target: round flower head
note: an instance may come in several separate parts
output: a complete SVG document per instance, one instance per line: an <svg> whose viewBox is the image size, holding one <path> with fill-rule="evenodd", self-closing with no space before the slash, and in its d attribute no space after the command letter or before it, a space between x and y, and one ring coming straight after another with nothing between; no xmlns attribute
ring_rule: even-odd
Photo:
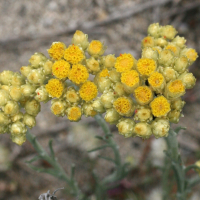
<svg viewBox="0 0 200 200"><path fill-rule="evenodd" d="M139 87L135 89L134 94L135 92L135 97L137 101L140 105L145 105L151 102L153 98L153 94L150 88L146 86L139 86Z"/></svg>
<svg viewBox="0 0 200 200"><path fill-rule="evenodd" d="M99 113L104 113L105 111L105 109L102 103L101 102L100 98L97 98L97 99L93 101L92 106L95 111Z"/></svg>
<svg viewBox="0 0 200 200"><path fill-rule="evenodd" d="M64 43L60 42L55 42L51 45L50 49L48 49L49 56L55 60L59 60L59 59L63 58L65 49L66 47Z"/></svg>
<svg viewBox="0 0 200 200"><path fill-rule="evenodd" d="M21 87L19 86L12 86L10 89L10 94L11 98L15 101L20 101L21 100L23 96L21 91Z"/></svg>
<svg viewBox="0 0 200 200"><path fill-rule="evenodd" d="M174 64L174 54L171 50L167 49L164 50L160 52L162 53L159 54L159 58L158 60L159 64L164 66L168 67Z"/></svg>
<svg viewBox="0 0 200 200"><path fill-rule="evenodd" d="M109 68L115 67L114 66L116 59L115 55L110 54L108 55L103 57L101 61L104 67Z"/></svg>
<svg viewBox="0 0 200 200"><path fill-rule="evenodd" d="M18 136L11 135L12 142L13 142L20 146L26 141L26 135L24 134L20 135L16 135Z"/></svg>
<svg viewBox="0 0 200 200"><path fill-rule="evenodd" d="M140 122L136 124L134 128L134 136L137 136L142 138L145 139L149 138L152 134L151 128L150 125L144 122Z"/></svg>
<svg viewBox="0 0 200 200"><path fill-rule="evenodd" d="M8 70L4 70L4 71L0 73L0 83L4 85L9 85L10 84L12 79L14 75L14 72Z"/></svg>
<svg viewBox="0 0 200 200"><path fill-rule="evenodd" d="M98 93L97 87L93 82L89 81L88 81L84 83L81 87L79 91L80 96L83 100L87 101L91 101L92 100L97 96L97 91Z"/></svg>
<svg viewBox="0 0 200 200"><path fill-rule="evenodd" d="M26 113L25 115L24 113L23 119L23 123L30 128L33 128L36 124L36 122L35 117Z"/></svg>
<svg viewBox="0 0 200 200"><path fill-rule="evenodd" d="M54 99L51 103L52 105L51 106L51 110L54 115L59 116L64 116L64 112L66 107L66 103L64 101L58 100L56 98L55 102Z"/></svg>
<svg viewBox="0 0 200 200"><path fill-rule="evenodd" d="M77 65L73 65L72 68L69 73L69 76L68 76L71 81L76 84L80 84L85 82L88 79L89 75L87 68L83 65L79 64L75 64Z"/></svg>
<svg viewBox="0 0 200 200"><path fill-rule="evenodd" d="M134 120L138 120L142 122L147 121L147 122L152 120L153 118L151 111L152 110L148 107L141 106L135 110Z"/></svg>
<svg viewBox="0 0 200 200"><path fill-rule="evenodd" d="M167 116L170 122L173 123L177 124L179 121L181 116L181 112L177 110L171 110L168 114Z"/></svg>
<svg viewBox="0 0 200 200"><path fill-rule="evenodd" d="M133 102L131 98L125 97L120 97L114 101L113 105L117 112L122 115L125 116L131 116L133 114L134 110Z"/></svg>
<svg viewBox="0 0 200 200"><path fill-rule="evenodd" d="M78 30L76 30L75 34L74 34L72 39L72 43L76 45L80 45L84 50L88 47L89 44L88 39L88 35L83 33L82 31Z"/></svg>
<svg viewBox="0 0 200 200"><path fill-rule="evenodd" d="M109 77L101 77L98 75L97 74L98 77L96 82L98 89L99 92L103 93L105 90L110 88L112 83L110 79L107 78Z"/></svg>
<svg viewBox="0 0 200 200"><path fill-rule="evenodd" d="M125 54L120 54L119 58L118 56L115 63L115 67L117 72L123 72L128 71L132 69L135 63L136 62L134 57L130 54L124 53Z"/></svg>
<svg viewBox="0 0 200 200"><path fill-rule="evenodd" d="M167 114L170 110L170 104L167 99L163 96L160 96L156 98L151 102L150 106L152 111L152 113L155 117L159 117L166 116Z"/></svg>
<svg viewBox="0 0 200 200"><path fill-rule="evenodd" d="M127 89L133 89L137 87L138 85L139 87L139 81L140 81L138 72L135 70L132 70L125 72L121 74L121 82L125 85Z"/></svg>
<svg viewBox="0 0 200 200"><path fill-rule="evenodd" d="M132 119L128 119L124 118L123 119L122 118L116 126L118 127L119 134L123 135L125 138L130 137L133 135L134 125L135 127L135 123Z"/></svg>
<svg viewBox="0 0 200 200"><path fill-rule="evenodd" d="M66 94L65 92L64 96L68 102L73 103L77 103L81 100L80 99L78 92L73 88L68 88Z"/></svg>
<svg viewBox="0 0 200 200"><path fill-rule="evenodd" d="M34 116L38 116L37 115L40 111L41 107L39 102L34 99L32 99L28 100L25 104L25 111L29 114Z"/></svg>
<svg viewBox="0 0 200 200"><path fill-rule="evenodd" d="M167 137L168 135L169 130L170 126L169 121L166 119L157 118L153 121L152 126L152 131L155 137L158 138L163 137Z"/></svg>
<svg viewBox="0 0 200 200"><path fill-rule="evenodd" d="M75 121L75 122L79 121L82 115L81 108L77 107L78 106L75 106L71 107L67 109L67 116L70 121Z"/></svg>
<svg viewBox="0 0 200 200"><path fill-rule="evenodd" d="M149 24L148 30L148 34L155 38L158 38L160 35L160 28L159 23L154 23L150 25Z"/></svg>
<svg viewBox="0 0 200 200"><path fill-rule="evenodd" d="M176 57L175 62L174 69L180 74L184 72L188 68L189 64L188 59L186 56L181 56L177 58Z"/></svg>
<svg viewBox="0 0 200 200"><path fill-rule="evenodd" d="M95 74L99 72L100 70L100 66L99 61L98 61L93 57L88 58L90 59L86 59L86 64L87 68L90 73Z"/></svg>
<svg viewBox="0 0 200 200"><path fill-rule="evenodd" d="M147 47L143 49L142 52L142 58L147 58L155 60L159 59L158 58L159 54L157 50L157 49L149 47Z"/></svg>
<svg viewBox="0 0 200 200"><path fill-rule="evenodd" d="M183 83L186 89L190 89L193 88L196 82L196 79L192 73L183 73L182 75L178 77L181 81L182 80Z"/></svg>
<svg viewBox="0 0 200 200"><path fill-rule="evenodd" d="M85 57L85 56L83 52L78 46L74 45L71 45L65 50L64 55L64 59L70 63L73 64L77 64L81 62Z"/></svg>
<svg viewBox="0 0 200 200"><path fill-rule="evenodd" d="M107 68L105 69L103 69L99 74L100 79L102 77L109 77L109 72Z"/></svg>
<svg viewBox="0 0 200 200"><path fill-rule="evenodd" d="M171 67L160 67L159 70L163 75L167 83L168 82L174 80L178 77L178 73Z"/></svg>
<svg viewBox="0 0 200 200"><path fill-rule="evenodd" d="M103 55L105 51L105 49L103 45L103 43L101 43L101 42L97 40L92 40L94 41L91 41L89 45L87 50L88 52L91 56L96 56L94 57L98 56Z"/></svg>
<svg viewBox="0 0 200 200"><path fill-rule="evenodd" d="M89 103L87 102L88 103L84 102L82 105L82 113L87 117L91 116L92 117L93 117L98 113L94 110L93 105L90 101Z"/></svg>
<svg viewBox="0 0 200 200"><path fill-rule="evenodd" d="M60 61L56 61L53 65L52 68L52 72L55 77L56 75L56 78L61 79L67 78L67 77L69 73L70 68L70 64L64 60L58 60Z"/></svg>
<svg viewBox="0 0 200 200"><path fill-rule="evenodd" d="M173 43L180 47L180 48L184 48L185 46L186 41L184 37L177 36L173 39L172 43Z"/></svg>
<svg viewBox="0 0 200 200"><path fill-rule="evenodd" d="M110 123L111 124L117 124L119 120L121 117L117 111L113 108L109 109L107 109L106 112L106 114L104 118L106 122Z"/></svg>
<svg viewBox="0 0 200 200"><path fill-rule="evenodd" d="M137 65L137 69L140 74L146 77L147 77L156 70L156 62L152 59L144 58L142 58L138 60Z"/></svg>
<svg viewBox="0 0 200 200"><path fill-rule="evenodd" d="M153 47L154 45L154 38L150 36L145 37L142 41L142 48L149 47Z"/></svg>
<svg viewBox="0 0 200 200"><path fill-rule="evenodd" d="M164 48L167 49L171 50L174 54L175 56L179 56L180 50L180 48L179 47L172 43L168 43L168 45Z"/></svg>
<svg viewBox="0 0 200 200"><path fill-rule="evenodd" d="M168 43L166 39L162 38L158 38L154 40L156 46L162 47L162 48L166 46Z"/></svg>
<svg viewBox="0 0 200 200"><path fill-rule="evenodd" d="M181 55L185 55L188 59L190 64L191 64L197 59L198 55L195 49L190 48L186 48L181 51Z"/></svg>
<svg viewBox="0 0 200 200"><path fill-rule="evenodd" d="M174 38L177 33L176 29L172 26L170 25L165 26L161 27L161 35L163 38L171 40L174 39Z"/></svg>
<svg viewBox="0 0 200 200"><path fill-rule="evenodd" d="M105 108L112 108L114 100L115 100L114 94L112 93L115 93L111 90L112 91L104 91L104 92L101 96L100 98L101 102Z"/></svg>
<svg viewBox="0 0 200 200"><path fill-rule="evenodd" d="M162 74L158 72L153 72L155 73L152 73L148 79L148 81L153 90L157 92L162 92L163 89L165 85L165 80Z"/></svg>
<svg viewBox="0 0 200 200"><path fill-rule="evenodd" d="M48 92L51 97L55 97L58 98L62 95L64 87L62 82L60 80L56 79L50 79L46 85L45 87L47 92Z"/></svg>
<svg viewBox="0 0 200 200"><path fill-rule="evenodd" d="M171 109L181 111L185 104L184 100L183 102L180 96L179 98L178 98L171 102Z"/></svg>

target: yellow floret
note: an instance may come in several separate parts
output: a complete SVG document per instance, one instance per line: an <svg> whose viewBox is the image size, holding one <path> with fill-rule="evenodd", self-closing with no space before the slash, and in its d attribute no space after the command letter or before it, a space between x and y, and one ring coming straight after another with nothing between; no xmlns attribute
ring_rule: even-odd
<svg viewBox="0 0 200 200"><path fill-rule="evenodd" d="M77 121L81 118L82 112L81 114L81 109L79 107L75 106L70 108L67 110L67 116L70 121Z"/></svg>
<svg viewBox="0 0 200 200"><path fill-rule="evenodd" d="M64 60L60 60L58 61L57 61L53 64L52 69L52 71L53 75L54 75L58 78L60 79L67 78L67 77L69 73L70 68L70 64Z"/></svg>
<svg viewBox="0 0 200 200"><path fill-rule="evenodd" d="M120 54L119 58L118 56L115 63L115 67L118 73L119 72L125 72L129 70L131 70L135 63L135 61L134 57L130 54L124 53L125 54Z"/></svg>
<svg viewBox="0 0 200 200"><path fill-rule="evenodd" d="M166 116L167 114L170 110L170 104L166 98L162 96L160 96L156 98L151 102L150 106L152 110L152 114L156 117Z"/></svg>
<svg viewBox="0 0 200 200"><path fill-rule="evenodd" d="M77 65L73 65L72 68L69 73L69 76L68 76L70 80L76 84L80 84L85 82L88 79L89 75L87 68L83 65L79 64L75 64Z"/></svg>
<svg viewBox="0 0 200 200"><path fill-rule="evenodd" d="M166 45L168 46L164 49L168 49L171 50L176 56L178 54L179 50L176 46L172 45Z"/></svg>
<svg viewBox="0 0 200 200"><path fill-rule="evenodd" d="M50 48L49 50L48 48L48 52L51 58L55 59L53 60L58 60L62 58L63 58L65 49L66 47L64 43L60 42L56 42L52 44Z"/></svg>
<svg viewBox="0 0 200 200"><path fill-rule="evenodd" d="M123 114L127 114L131 111L132 107L132 103L128 98L124 97L119 97L118 99L114 101L113 105L117 112L123 115Z"/></svg>
<svg viewBox="0 0 200 200"><path fill-rule="evenodd" d="M191 61L193 62L197 59L198 55L196 51L194 50L196 49L188 49L188 51L186 53L187 58Z"/></svg>
<svg viewBox="0 0 200 200"><path fill-rule="evenodd" d="M78 46L74 45L71 45L65 50L64 55L65 61L66 59L69 63L74 64L80 63L85 57L85 56L83 52Z"/></svg>
<svg viewBox="0 0 200 200"><path fill-rule="evenodd" d="M51 97L55 97L58 98L62 95L64 87L63 86L62 82L60 80L56 79L50 79L48 82L45 87L47 91Z"/></svg>
<svg viewBox="0 0 200 200"><path fill-rule="evenodd" d="M97 95L98 89L97 91L97 86L92 82L90 81L88 81L84 83L81 87L79 91L80 95L81 98L86 101L90 101L94 99Z"/></svg>
<svg viewBox="0 0 200 200"><path fill-rule="evenodd" d="M181 93L185 91L185 88L182 81L180 80L176 80L172 82L171 82L168 87L169 91L172 93Z"/></svg>
<svg viewBox="0 0 200 200"><path fill-rule="evenodd" d="M121 74L121 82L130 87L132 87L136 85L138 82L139 84L139 75L137 71L135 70L132 70L125 72Z"/></svg>
<svg viewBox="0 0 200 200"><path fill-rule="evenodd" d="M141 75L148 76L153 72L156 70L156 62L152 59L144 58L142 58L138 60L137 65L137 69Z"/></svg>
<svg viewBox="0 0 200 200"><path fill-rule="evenodd" d="M135 89L134 94L135 92L135 97L138 102L143 105L147 104L153 99L153 95L151 89L149 87L145 86L139 86L139 87Z"/></svg>
<svg viewBox="0 0 200 200"><path fill-rule="evenodd" d="M99 73L99 77L109 77L109 72L107 68L105 69L104 69Z"/></svg>
<svg viewBox="0 0 200 200"><path fill-rule="evenodd" d="M156 88L161 86L163 84L164 80L164 78L162 74L157 72L153 72L155 73L152 73L150 77L149 76L148 81L151 86Z"/></svg>
<svg viewBox="0 0 200 200"><path fill-rule="evenodd" d="M103 45L100 41L96 40L95 40L91 41L91 42L88 47L88 53L91 55L95 56L99 55L103 55L103 54L105 50Z"/></svg>

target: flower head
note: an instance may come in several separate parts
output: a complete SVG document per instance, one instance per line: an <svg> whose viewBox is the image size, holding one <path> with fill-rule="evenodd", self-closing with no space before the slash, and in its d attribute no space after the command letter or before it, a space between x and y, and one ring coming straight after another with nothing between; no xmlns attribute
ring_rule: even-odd
<svg viewBox="0 0 200 200"><path fill-rule="evenodd" d="M63 58L65 49L66 47L64 43L60 42L54 42L51 46L49 50L48 48L48 52L51 58L55 59L53 60L58 60L62 58Z"/></svg>
<svg viewBox="0 0 200 200"><path fill-rule="evenodd" d="M103 55L104 51L105 53L105 49L104 47L102 42L101 44L101 42L97 40L92 40L94 41L91 41L89 45L87 51L88 49L88 53L92 56L96 56Z"/></svg>
<svg viewBox="0 0 200 200"><path fill-rule="evenodd" d="M53 65L52 70L53 75L54 75L59 79L67 78L67 77L69 73L70 68L70 64L64 60L58 60L60 61L56 61Z"/></svg>
<svg viewBox="0 0 200 200"><path fill-rule="evenodd" d="M142 58L138 60L137 65L137 69L140 74L145 76L149 76L150 74L156 70L156 62L152 59L144 58Z"/></svg>
<svg viewBox="0 0 200 200"><path fill-rule="evenodd" d="M109 77L109 72L107 68L105 69L104 69L99 73L99 77Z"/></svg>
<svg viewBox="0 0 200 200"><path fill-rule="evenodd" d="M62 95L64 87L62 82L60 80L56 79L50 79L46 85L45 87L47 92L48 92L51 97L55 97L58 98Z"/></svg>
<svg viewBox="0 0 200 200"><path fill-rule="evenodd" d="M132 70L125 72L121 74L121 82L125 84L126 86L133 87L138 84L139 84L139 75L137 71L135 70Z"/></svg>
<svg viewBox="0 0 200 200"><path fill-rule="evenodd" d="M153 94L151 90L148 86L139 86L139 87L135 89L135 92L134 90L136 100L140 103L138 104L144 105L149 103L153 98Z"/></svg>
<svg viewBox="0 0 200 200"><path fill-rule="evenodd" d="M74 106L67 109L67 116L70 121L79 121L81 117L82 113L80 108L76 106Z"/></svg>

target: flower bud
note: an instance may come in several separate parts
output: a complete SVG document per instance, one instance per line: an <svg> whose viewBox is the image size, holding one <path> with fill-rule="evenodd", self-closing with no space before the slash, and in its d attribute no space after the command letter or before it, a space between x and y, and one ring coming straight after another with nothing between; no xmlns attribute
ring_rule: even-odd
<svg viewBox="0 0 200 200"><path fill-rule="evenodd" d="M194 86L196 82L196 79L192 73L185 73L187 72L184 73L177 78L181 80L182 80L183 83L186 89L192 89Z"/></svg>
<svg viewBox="0 0 200 200"><path fill-rule="evenodd" d="M20 135L15 136L11 135L12 142L13 142L20 146L26 141L26 135L24 134Z"/></svg>
<svg viewBox="0 0 200 200"><path fill-rule="evenodd" d="M119 82L120 80L121 74L114 69L110 71L109 72L109 77L112 82Z"/></svg>
<svg viewBox="0 0 200 200"><path fill-rule="evenodd" d="M36 52L34 55L33 54L29 60L29 64L30 63L32 67L37 68L39 68L43 62L45 62L47 60L46 56L45 56L41 53Z"/></svg>
<svg viewBox="0 0 200 200"><path fill-rule="evenodd" d="M11 81L11 85L16 86L20 86L24 84L25 84L25 80L23 76L18 73L14 73L14 74Z"/></svg>
<svg viewBox="0 0 200 200"><path fill-rule="evenodd" d="M174 53L174 56L178 57L180 53L180 48L176 45L172 43L168 43L168 45L164 48L170 50Z"/></svg>
<svg viewBox="0 0 200 200"><path fill-rule="evenodd" d="M149 88L151 87L145 86L140 86L136 88L134 92L134 95L137 102L141 105L145 105L150 103L153 99L153 94L151 89Z"/></svg>
<svg viewBox="0 0 200 200"><path fill-rule="evenodd" d="M21 86L21 91L23 95L23 96L28 97L33 96L34 92L35 94L36 87L30 84L26 84Z"/></svg>
<svg viewBox="0 0 200 200"><path fill-rule="evenodd" d="M180 47L180 48L184 48L185 46L186 41L184 37L177 36L173 39L172 43L173 43Z"/></svg>
<svg viewBox="0 0 200 200"><path fill-rule="evenodd" d="M159 53L159 58L158 60L159 64L164 66L168 67L174 64L174 55L172 51L170 50L164 49L166 50L161 51L160 55Z"/></svg>
<svg viewBox="0 0 200 200"><path fill-rule="evenodd" d="M141 122L137 123L134 127L134 131L133 129L134 132L134 135L132 136L137 136L142 138L144 139L148 139L152 134L151 126L147 123L143 122Z"/></svg>
<svg viewBox="0 0 200 200"><path fill-rule="evenodd" d="M92 116L90 117L94 117L97 113L94 109L92 105L92 103L83 103L82 108L82 113L87 117Z"/></svg>
<svg viewBox="0 0 200 200"><path fill-rule="evenodd" d="M145 37L142 41L142 48L151 47L155 46L154 45L154 38L150 36Z"/></svg>
<svg viewBox="0 0 200 200"><path fill-rule="evenodd" d="M60 42L53 42L50 48L50 49L47 50L50 57L54 60L59 60L63 58L66 47L64 43Z"/></svg>
<svg viewBox="0 0 200 200"><path fill-rule="evenodd" d="M176 29L172 26L171 25L167 25L162 27L161 28L161 35L163 38L171 40L174 39L174 38L177 33Z"/></svg>
<svg viewBox="0 0 200 200"><path fill-rule="evenodd" d="M6 90L0 89L0 106L4 106L9 100L10 99L9 94Z"/></svg>
<svg viewBox="0 0 200 200"><path fill-rule="evenodd" d="M45 103L49 101L50 99L48 92L46 90L45 86L40 86L35 92L36 94L34 98L38 101L40 102L44 102Z"/></svg>
<svg viewBox="0 0 200 200"><path fill-rule="evenodd" d="M41 107L39 102L34 99L32 99L28 100L25 104L25 109L28 114L35 116L40 112L40 107Z"/></svg>
<svg viewBox="0 0 200 200"><path fill-rule="evenodd" d="M8 101L4 108L3 109L5 114L11 115L12 116L18 113L19 111L19 106L17 102L13 101Z"/></svg>
<svg viewBox="0 0 200 200"><path fill-rule="evenodd" d="M162 73L167 83L168 82L174 80L178 77L178 73L171 67L159 67L159 72Z"/></svg>
<svg viewBox="0 0 200 200"><path fill-rule="evenodd" d="M135 111L134 120L136 121L140 120L139 121L143 122L147 121L148 122L152 120L153 118L150 107L139 106Z"/></svg>
<svg viewBox="0 0 200 200"><path fill-rule="evenodd" d="M18 112L18 113L12 116L11 117L12 122L22 121L22 120L24 116L22 112Z"/></svg>
<svg viewBox="0 0 200 200"><path fill-rule="evenodd" d="M155 45L163 48L165 46L168 44L167 40L163 38L157 38L159 39L155 39Z"/></svg>
<svg viewBox="0 0 200 200"><path fill-rule="evenodd" d="M110 55L103 56L101 62L103 66L110 69L110 68L114 67L116 60L116 58L114 54L108 54Z"/></svg>
<svg viewBox="0 0 200 200"><path fill-rule="evenodd" d="M52 70L53 62L50 60L46 60L48 61L44 62L43 67L43 71L45 75L49 75L52 74Z"/></svg>
<svg viewBox="0 0 200 200"><path fill-rule="evenodd" d="M153 72L155 73L152 73L148 79L148 82L153 90L157 93L162 93L163 90L165 86L165 80L162 74L157 72Z"/></svg>
<svg viewBox="0 0 200 200"><path fill-rule="evenodd" d="M35 84L43 84L45 80L45 77L43 73L41 68L37 69L33 69L28 75L27 78L30 83Z"/></svg>
<svg viewBox="0 0 200 200"><path fill-rule="evenodd" d="M99 113L104 113L105 111L105 109L102 103L101 102L100 98L97 98L97 99L93 101L92 106L95 111Z"/></svg>
<svg viewBox="0 0 200 200"><path fill-rule="evenodd" d="M87 50L89 54L90 55L96 57L100 56L104 54L105 50L104 44L97 40L92 40L89 45L87 49Z"/></svg>
<svg viewBox="0 0 200 200"><path fill-rule="evenodd" d="M72 44L79 45L83 48L84 51L88 46L89 44L88 39L88 35L83 33L82 31L78 30L76 30L75 34L73 36L72 40Z"/></svg>
<svg viewBox="0 0 200 200"><path fill-rule="evenodd" d="M76 122L80 120L82 115L81 108L77 106L72 106L74 107L69 107L66 111L67 118L71 121L72 121Z"/></svg>
<svg viewBox="0 0 200 200"><path fill-rule="evenodd" d="M1 88L2 89L8 92L9 93L10 92L10 88L11 86L6 85L2 85L0 86Z"/></svg>
<svg viewBox="0 0 200 200"><path fill-rule="evenodd" d="M54 100L51 101L52 106L51 104L51 110L54 115L59 116L64 116L64 114L67 104L66 106L66 102L56 99Z"/></svg>
<svg viewBox="0 0 200 200"><path fill-rule="evenodd" d="M122 118L116 126L118 127L119 134L123 135L126 139L127 138L133 136L133 132L135 124L135 122L131 119Z"/></svg>
<svg viewBox="0 0 200 200"><path fill-rule="evenodd" d="M10 119L4 112L0 111L0 126L4 126L8 125L11 121Z"/></svg>
<svg viewBox="0 0 200 200"><path fill-rule="evenodd" d="M185 70L186 72L186 68L187 69L189 65L188 60L186 56L181 56L177 58L176 57L175 62L174 69L180 74L184 72Z"/></svg>
<svg viewBox="0 0 200 200"><path fill-rule="evenodd" d="M24 116L23 121L24 124L30 128L33 128L36 124L35 116L34 118L33 116L26 113Z"/></svg>
<svg viewBox="0 0 200 200"><path fill-rule="evenodd" d="M113 93L112 89L111 91L103 91L105 92L101 95L100 99L102 104L105 108L111 108L113 105L113 103L115 99Z"/></svg>
<svg viewBox="0 0 200 200"><path fill-rule="evenodd" d="M180 97L171 102L171 108L172 110L176 110L181 111L185 104L184 100L183 102L182 99Z"/></svg>
<svg viewBox="0 0 200 200"><path fill-rule="evenodd" d="M114 108L110 108L112 109L107 109L106 111L105 118L104 116L105 121L111 124L117 124L119 120L121 117L118 113Z"/></svg>
<svg viewBox="0 0 200 200"><path fill-rule="evenodd" d="M21 87L19 86L12 86L10 89L10 95L12 99L12 100L16 101L20 101L23 97L23 95L21 91Z"/></svg>
<svg viewBox="0 0 200 200"><path fill-rule="evenodd" d="M93 57L88 58L90 59L86 59L86 64L87 68L90 73L95 74L99 72L100 70L100 65L98 61Z"/></svg>
<svg viewBox="0 0 200 200"><path fill-rule="evenodd" d="M181 115L180 111L174 110L173 110L169 112L167 116L168 117L170 122L173 123L177 124L178 123L181 116Z"/></svg>
<svg viewBox="0 0 200 200"><path fill-rule="evenodd" d="M8 70L4 70L4 71L0 73L0 83L6 85L10 85L11 83L12 77L13 79L14 72Z"/></svg>
<svg viewBox="0 0 200 200"><path fill-rule="evenodd" d="M31 71L32 71L32 67L30 66L22 66L20 69L21 74L25 76L26 78Z"/></svg>
<svg viewBox="0 0 200 200"><path fill-rule="evenodd" d="M127 91L130 91L128 89L126 90L126 89L125 85L120 82L116 82L118 83L112 84L112 87L114 91L114 96L120 96L127 95L126 91Z"/></svg>
<svg viewBox="0 0 200 200"><path fill-rule="evenodd" d="M66 92L64 94L64 98L70 103L79 103L80 102L80 98L79 94L74 88L70 87L71 88L68 88Z"/></svg>
<svg viewBox="0 0 200 200"><path fill-rule="evenodd" d="M160 28L159 23L154 23L150 25L149 24L148 30L149 31L147 31L149 35L155 38L158 38L160 35Z"/></svg>
<svg viewBox="0 0 200 200"><path fill-rule="evenodd" d="M102 93L106 90L108 90L111 86L112 83L110 79L106 77L99 77L99 79L97 81L98 91Z"/></svg>
<svg viewBox="0 0 200 200"><path fill-rule="evenodd" d="M147 58L151 59L156 60L158 59L159 55L158 51L157 51L150 47L147 47L143 49L142 52L142 58Z"/></svg>
<svg viewBox="0 0 200 200"><path fill-rule="evenodd" d="M163 137L167 137L168 135L168 134L170 127L169 121L167 119L157 118L156 118L151 125L152 127L152 131L155 137L158 138Z"/></svg>
<svg viewBox="0 0 200 200"><path fill-rule="evenodd" d="M180 55L183 55L187 57L189 61L189 63L190 65L194 63L194 62L198 57L198 55L195 49L189 48L185 48L181 51Z"/></svg>
<svg viewBox="0 0 200 200"><path fill-rule="evenodd" d="M11 125L10 124L9 130L10 128L10 132L12 135L12 136L16 137L14 136L24 135L25 134L27 130L24 123L23 123L19 121L16 122Z"/></svg>

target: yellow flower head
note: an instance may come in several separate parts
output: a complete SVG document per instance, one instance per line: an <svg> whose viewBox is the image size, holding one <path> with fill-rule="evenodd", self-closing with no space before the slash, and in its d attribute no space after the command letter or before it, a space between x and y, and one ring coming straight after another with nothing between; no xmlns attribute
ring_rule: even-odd
<svg viewBox="0 0 200 200"><path fill-rule="evenodd" d="M62 95L64 87L61 81L57 79L50 79L46 85L45 87L47 92L48 92L51 97L55 97L58 98Z"/></svg>
<svg viewBox="0 0 200 200"><path fill-rule="evenodd" d="M153 87L157 88L161 86L163 84L164 80L164 78L162 74L157 72L152 73L151 75L148 79L149 84Z"/></svg>
<svg viewBox="0 0 200 200"><path fill-rule="evenodd" d="M142 45L143 49L145 47L150 47L154 46L154 38L150 36L145 37L142 41Z"/></svg>
<svg viewBox="0 0 200 200"><path fill-rule="evenodd" d="M48 49L49 56L55 60L59 60L59 59L63 58L65 49L66 47L64 43L60 42L55 42L51 45L50 49Z"/></svg>
<svg viewBox="0 0 200 200"><path fill-rule="evenodd" d="M88 53L92 56L94 56L103 55L103 54L105 51L103 44L102 42L101 44L101 42L97 40L92 40L94 41L91 41L89 45L87 51L88 49Z"/></svg>
<svg viewBox="0 0 200 200"><path fill-rule="evenodd" d="M121 74L121 82L125 84L126 86L133 87L137 84L139 83L139 75L137 71L135 70L132 70L125 72Z"/></svg>
<svg viewBox="0 0 200 200"><path fill-rule="evenodd" d="M138 60L137 65L137 69L141 75L148 76L153 72L156 70L156 62L152 59L144 58L142 58Z"/></svg>
<svg viewBox="0 0 200 200"><path fill-rule="evenodd" d="M79 121L81 117L82 113L81 110L82 109L76 106L72 107L71 107L67 109L67 116L70 121Z"/></svg>
<svg viewBox="0 0 200 200"><path fill-rule="evenodd" d="M65 102L59 101L61 100L56 100L56 101L52 103L51 110L54 115L60 116L64 115L64 111L66 106Z"/></svg>
<svg viewBox="0 0 200 200"><path fill-rule="evenodd" d="M119 58L118 56L115 63L115 67L118 73L119 72L124 72L130 70L131 70L135 63L135 61L134 57L130 54L124 53L125 54L120 54Z"/></svg>
<svg viewBox="0 0 200 200"><path fill-rule="evenodd" d="M195 49L190 48L190 49L187 50L185 54L187 58L188 58L190 62L193 62L197 59L198 55Z"/></svg>
<svg viewBox="0 0 200 200"><path fill-rule="evenodd" d="M98 89L97 91L97 86L92 82L90 81L88 81L84 83L81 87L79 91L80 95L81 98L86 101L90 101L94 99L97 95Z"/></svg>
<svg viewBox="0 0 200 200"><path fill-rule="evenodd" d="M118 99L114 101L113 105L116 110L119 114L125 115L129 113L130 113L130 112L132 109L133 104L132 103L129 98L125 97L119 97Z"/></svg>
<svg viewBox="0 0 200 200"><path fill-rule="evenodd" d="M89 75L87 68L83 65L79 64L75 64L77 65L73 65L72 68L69 73L69 76L68 76L71 81L76 84L80 84L85 82L88 79Z"/></svg>
<svg viewBox="0 0 200 200"><path fill-rule="evenodd" d="M172 44L168 44L165 48L165 49L170 50L174 53L175 56L178 56L180 51L180 50L176 45Z"/></svg>
<svg viewBox="0 0 200 200"><path fill-rule="evenodd" d="M77 64L81 62L85 57L84 53L83 52L78 46L74 45L71 45L65 50L64 55L64 59L68 61L69 63L73 64Z"/></svg>
<svg viewBox="0 0 200 200"><path fill-rule="evenodd" d="M104 69L99 73L99 77L109 77L109 72L107 68L105 69Z"/></svg>
<svg viewBox="0 0 200 200"><path fill-rule="evenodd" d="M156 117L166 116L167 114L170 110L170 104L167 99L164 96L160 96L156 98L151 102L150 106L152 110L152 114Z"/></svg>
<svg viewBox="0 0 200 200"><path fill-rule="evenodd" d="M136 100L142 105L148 104L153 98L153 94L150 88L146 86L139 86L139 87L135 89L135 92L134 90Z"/></svg>
<svg viewBox="0 0 200 200"><path fill-rule="evenodd" d="M60 61L56 61L53 65L52 68L52 72L55 77L56 75L56 78L60 79L67 78L67 77L69 73L70 68L70 64L64 60L58 60Z"/></svg>
<svg viewBox="0 0 200 200"><path fill-rule="evenodd" d="M172 81L171 84L170 82L168 86L169 92L177 94L175 93L181 93L185 91L185 88L182 81L180 80L174 80L176 81Z"/></svg>

